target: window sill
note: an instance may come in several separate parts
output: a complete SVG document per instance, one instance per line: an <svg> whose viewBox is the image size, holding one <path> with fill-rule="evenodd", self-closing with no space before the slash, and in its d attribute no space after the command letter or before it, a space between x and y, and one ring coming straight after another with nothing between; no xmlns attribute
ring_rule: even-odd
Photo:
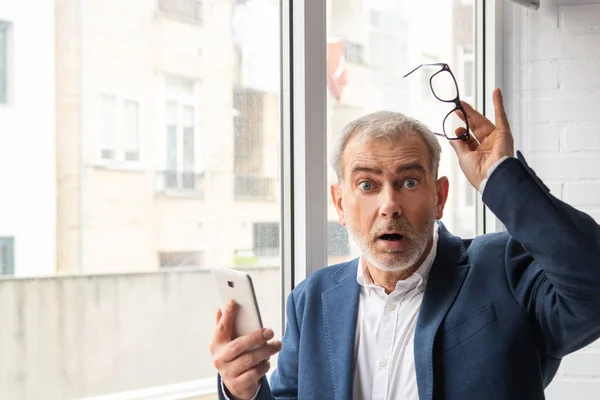
<svg viewBox="0 0 600 400"><path fill-rule="evenodd" d="M273 203L277 201L278 200L274 197L270 196L246 196L238 195L234 197L235 202L256 203Z"/></svg>
<svg viewBox="0 0 600 400"><path fill-rule="evenodd" d="M159 197L196 200L204 200L204 194L200 192L196 192L188 191L173 189L163 189L157 191L156 195Z"/></svg>
<svg viewBox="0 0 600 400"><path fill-rule="evenodd" d="M122 172L146 172L142 165L138 162L119 163L119 162L98 162L93 166L95 169L102 170Z"/></svg>

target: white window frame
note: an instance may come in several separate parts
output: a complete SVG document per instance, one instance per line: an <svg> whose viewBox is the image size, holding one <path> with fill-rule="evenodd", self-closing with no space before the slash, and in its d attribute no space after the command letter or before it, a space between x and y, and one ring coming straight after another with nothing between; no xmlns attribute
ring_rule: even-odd
<svg viewBox="0 0 600 400"><path fill-rule="evenodd" d="M115 117L116 134L115 141L115 159L109 159L105 158L101 155L104 148L104 132L101 131L101 124L95 124L95 137L96 141L95 150L95 164L99 167L105 167L113 169L130 169L137 170L142 168L144 152L143 149L143 138L142 136L144 120L143 103L139 97L132 95L115 93L107 90L97 90L94 99L96 118L102 118L102 111L99 105L99 99L103 96L111 96L115 98L115 104L116 108ZM121 132L122 127L121 118L124 103L128 101L137 103L138 109L137 139L138 141L138 160L126 160L125 155L126 150L123 145L123 138Z"/></svg>
<svg viewBox="0 0 600 400"><path fill-rule="evenodd" d="M294 0L282 3L283 27L283 51L282 124L283 132L282 149L283 211L282 248L284 271L283 289L285 302L285 294L309 275L325 267L327 260L327 229L327 146L326 123L327 112L326 81L326 31L326 3L320 1ZM290 33L293 40L290 44Z"/></svg>
<svg viewBox="0 0 600 400"><path fill-rule="evenodd" d="M503 19L504 5L502 0L477 0L476 5L478 26L477 31L481 38L477 45L485 44L485 52L479 48L475 51L478 82L482 82L482 85L476 85L476 91L479 95L478 107L489 120L495 120L493 103L491 97L493 91L496 87L504 90L503 83ZM479 209L477 222L478 234L504 231L506 226L482 203L480 195L478 201ZM515 148L518 148L518 138L515 138Z"/></svg>

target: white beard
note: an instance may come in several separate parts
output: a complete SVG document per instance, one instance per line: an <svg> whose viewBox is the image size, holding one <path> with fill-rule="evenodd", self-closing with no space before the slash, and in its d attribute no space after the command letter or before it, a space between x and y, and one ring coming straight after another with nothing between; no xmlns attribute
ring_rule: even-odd
<svg viewBox="0 0 600 400"><path fill-rule="evenodd" d="M432 213L429 220L420 232L413 233L412 228L407 221L401 224L404 232L408 235L403 239L409 241L406 251L382 253L376 251L374 239L374 235L362 236L358 234L358 230L352 221L347 221L347 229L350 236L360 250L365 260L374 267L380 270L389 272L402 271L412 268L424 254L433 236L433 227L436 222L435 213ZM380 223L379 226L388 226L384 223Z"/></svg>

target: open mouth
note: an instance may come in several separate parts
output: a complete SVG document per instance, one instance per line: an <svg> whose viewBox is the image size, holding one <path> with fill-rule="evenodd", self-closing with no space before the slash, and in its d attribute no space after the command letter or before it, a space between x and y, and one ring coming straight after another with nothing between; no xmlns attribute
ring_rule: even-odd
<svg viewBox="0 0 600 400"><path fill-rule="evenodd" d="M379 239L389 241L398 241L402 240L404 236L400 234L394 233L390 234L385 234L380 236Z"/></svg>

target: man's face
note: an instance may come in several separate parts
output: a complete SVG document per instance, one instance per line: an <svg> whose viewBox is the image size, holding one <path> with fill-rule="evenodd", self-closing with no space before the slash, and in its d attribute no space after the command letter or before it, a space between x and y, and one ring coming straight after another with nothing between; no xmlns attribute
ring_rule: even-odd
<svg viewBox="0 0 600 400"><path fill-rule="evenodd" d="M429 156L426 145L418 136L396 141L354 138L349 141L343 155L344 176L342 183L331 186L331 194L338 213L339 222L346 227L368 263L381 270L398 271L410 268L420 261L433 236L433 229L436 219L441 219L448 191L448 181L444 176L436 181L431 170Z"/></svg>

